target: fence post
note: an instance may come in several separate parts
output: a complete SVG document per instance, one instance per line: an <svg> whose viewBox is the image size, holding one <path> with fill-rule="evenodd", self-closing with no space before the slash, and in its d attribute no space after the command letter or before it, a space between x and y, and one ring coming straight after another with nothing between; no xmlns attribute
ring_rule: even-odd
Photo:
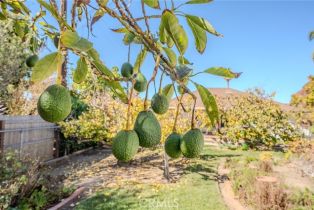
<svg viewBox="0 0 314 210"><path fill-rule="evenodd" d="M0 134L0 156L1 158L1 154L4 153L4 134L2 131ZM3 130L4 125L3 121L0 121L0 130Z"/></svg>
<svg viewBox="0 0 314 210"><path fill-rule="evenodd" d="M54 147L54 157L57 158L59 157L60 145L60 131L57 127L54 131L55 142Z"/></svg>
<svg viewBox="0 0 314 210"><path fill-rule="evenodd" d="M21 153L23 149L23 143L24 139L22 133L23 135L23 131L22 130L18 131L20 132L20 140L19 155L20 160L21 158Z"/></svg>

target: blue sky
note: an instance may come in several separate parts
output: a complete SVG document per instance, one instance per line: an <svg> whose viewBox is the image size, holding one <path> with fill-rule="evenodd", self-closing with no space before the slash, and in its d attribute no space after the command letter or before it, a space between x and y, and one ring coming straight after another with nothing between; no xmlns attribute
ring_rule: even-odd
<svg viewBox="0 0 314 210"><path fill-rule="evenodd" d="M314 64L311 58L314 50L314 41L309 43L308 36L309 32L314 29L314 1L217 1L208 4L185 6L181 9L186 13L197 15L205 18L210 21L217 31L223 34L223 39L208 35L208 44L205 52L201 55L195 50L193 36L184 19L180 19L180 23L186 28L189 38L189 46L185 56L194 63L193 68L195 72L201 71L213 66L220 66L229 67L236 72L244 72L240 78L231 82L231 88L242 90L257 87L263 88L269 93L276 91L276 100L287 103L293 93L297 92L305 83L308 75L313 74ZM119 24L107 15L94 25L94 31L95 37L91 37L95 47L99 52L103 60L108 67L116 66L120 67L127 59L127 47L122 44L122 35L113 33L109 28L120 28ZM226 83L223 79L209 75L201 75L193 79L207 87L226 87ZM142 72L149 78L154 65L149 56L142 67ZM133 0L131 8L137 18L141 15L140 0ZM137 46L132 46L131 60L133 63L139 50ZM85 23L78 26L79 33L83 36L87 36ZM33 12L39 11L33 1L27 1ZM157 29L160 22L155 20L150 22L152 30ZM148 14L161 14L159 10L148 9ZM176 4L182 3L182 0L175 0ZM168 84L170 80L165 80L163 84ZM71 57L72 62L75 63L75 58ZM150 89L150 97L154 90ZM48 16L47 21L52 21ZM191 84L190 89L195 89ZM53 46L49 45L52 51ZM47 50L41 53L46 54Z"/></svg>

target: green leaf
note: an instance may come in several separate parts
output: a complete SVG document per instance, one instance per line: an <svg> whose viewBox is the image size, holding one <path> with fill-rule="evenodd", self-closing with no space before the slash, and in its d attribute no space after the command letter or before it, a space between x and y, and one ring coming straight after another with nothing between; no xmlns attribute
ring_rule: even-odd
<svg viewBox="0 0 314 210"><path fill-rule="evenodd" d="M19 2L19 4L22 10L27 14L31 13L30 12L30 11L27 7L23 2Z"/></svg>
<svg viewBox="0 0 314 210"><path fill-rule="evenodd" d="M86 52L93 48L93 44L86 39L85 38L81 38L77 33L70 30L66 30L63 34L62 32L61 41L62 43L65 47L80 51L84 51Z"/></svg>
<svg viewBox="0 0 314 210"><path fill-rule="evenodd" d="M125 33L130 32L125 28L119 28L117 29L110 29L114 32L119 33Z"/></svg>
<svg viewBox="0 0 314 210"><path fill-rule="evenodd" d="M161 21L165 28L167 32L173 41L181 55L185 53L186 50L188 45L188 38L186 33L183 28L179 23L177 17L169 10L165 10L162 15Z"/></svg>
<svg viewBox="0 0 314 210"><path fill-rule="evenodd" d="M5 20L6 18L6 17L1 11L0 13L0 20Z"/></svg>
<svg viewBox="0 0 314 210"><path fill-rule="evenodd" d="M100 19L104 16L105 12L106 11L102 9L98 9L95 13L92 19L91 24L92 26L94 24Z"/></svg>
<svg viewBox="0 0 314 210"><path fill-rule="evenodd" d="M168 56L170 62L172 66L176 66L177 62L177 60L175 52L170 48L163 47L163 49L167 55L167 58Z"/></svg>
<svg viewBox="0 0 314 210"><path fill-rule="evenodd" d="M68 24L59 14L52 5L48 3L43 0L37 0L38 3L50 12L53 17L60 23L64 25L69 29L71 29L71 26L69 25Z"/></svg>
<svg viewBox="0 0 314 210"><path fill-rule="evenodd" d="M144 49L146 48L142 49L138 55L135 63L133 69L134 73L135 73L139 72L140 68L144 61L146 57L147 53L146 49Z"/></svg>
<svg viewBox="0 0 314 210"><path fill-rule="evenodd" d="M93 66L95 68L100 72L110 78L114 78L114 74L106 67L100 59L99 55L96 50L92 48L87 53L89 60ZM122 102L127 103L128 103L128 98L123 88L119 82L117 81L112 81L106 80L108 86Z"/></svg>
<svg viewBox="0 0 314 210"><path fill-rule="evenodd" d="M160 9L159 0L143 0L145 4L152 8L159 9Z"/></svg>
<svg viewBox="0 0 314 210"><path fill-rule="evenodd" d="M84 81L87 75L88 71L88 66L85 59L83 58L85 57L81 57L77 62L77 66L75 72L74 70L73 81L78 84L79 84Z"/></svg>
<svg viewBox="0 0 314 210"><path fill-rule="evenodd" d="M191 64L192 66L192 63L187 59L183 56L179 56L178 59L178 61L180 65L184 65Z"/></svg>
<svg viewBox="0 0 314 210"><path fill-rule="evenodd" d="M191 29L194 36L195 41L195 45L198 52L202 54L204 51L206 47L207 42L207 38L206 31L200 27L188 18L186 18L187 22Z"/></svg>
<svg viewBox="0 0 314 210"><path fill-rule="evenodd" d="M32 81L37 82L41 81L47 78L52 75L53 72L57 70L58 65L62 64L64 60L64 58L61 53L56 52L48 55L47 55L38 61L34 67L33 67L31 79Z"/></svg>
<svg viewBox="0 0 314 210"><path fill-rule="evenodd" d="M185 3L188 4L198 4L209 3L213 1L211 0L191 0Z"/></svg>
<svg viewBox="0 0 314 210"><path fill-rule="evenodd" d="M108 2L108 0L97 0L97 3L101 6L106 6Z"/></svg>
<svg viewBox="0 0 314 210"><path fill-rule="evenodd" d="M203 72L218 76L221 76L227 78L235 78L236 76L236 74L232 72L229 68L219 67L212 67L207 69Z"/></svg>
<svg viewBox="0 0 314 210"><path fill-rule="evenodd" d="M167 40L166 35L167 35L166 32L167 34L163 21L161 21L159 27L159 39L161 43L165 44Z"/></svg>
<svg viewBox="0 0 314 210"><path fill-rule="evenodd" d="M51 29L57 31L57 28L52 25L45 23L47 22L42 21L38 23L44 27L44 28Z"/></svg>
<svg viewBox="0 0 314 210"><path fill-rule="evenodd" d="M174 89L173 84L169 84L167 85L163 88L162 93L169 99L167 100L171 100L172 97L174 93Z"/></svg>
<svg viewBox="0 0 314 210"><path fill-rule="evenodd" d="M314 31L313 31L309 33L309 39L311 42L314 38Z"/></svg>
<svg viewBox="0 0 314 210"><path fill-rule="evenodd" d="M215 126L216 122L218 121L219 117L218 107L214 96L212 95L208 89L203 86L196 83L194 83L198 91L202 101L207 114L213 126Z"/></svg>
<svg viewBox="0 0 314 210"><path fill-rule="evenodd" d="M216 36L223 36L217 32L214 28L206 19L199 17L191 15L186 15L187 21L188 19L191 23L192 22L200 27L206 31Z"/></svg>
<svg viewBox="0 0 314 210"><path fill-rule="evenodd" d="M131 44L135 37L135 35L133 33L129 32L127 32L124 37L123 40L124 44L127 45Z"/></svg>

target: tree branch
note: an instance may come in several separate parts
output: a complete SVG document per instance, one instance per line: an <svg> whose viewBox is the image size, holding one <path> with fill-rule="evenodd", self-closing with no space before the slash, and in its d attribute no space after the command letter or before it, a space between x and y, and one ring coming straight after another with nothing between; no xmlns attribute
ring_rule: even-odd
<svg viewBox="0 0 314 210"><path fill-rule="evenodd" d="M135 18L134 19L135 21L139 21L147 19L157 18L161 18L161 15L152 15L143 17Z"/></svg>

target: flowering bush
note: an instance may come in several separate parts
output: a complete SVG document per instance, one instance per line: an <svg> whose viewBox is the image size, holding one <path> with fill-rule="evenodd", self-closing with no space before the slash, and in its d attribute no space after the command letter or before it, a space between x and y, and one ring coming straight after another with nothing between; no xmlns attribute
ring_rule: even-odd
<svg viewBox="0 0 314 210"><path fill-rule="evenodd" d="M251 147L262 146L269 148L278 143L283 143L297 139L300 137L300 133L296 125L292 124L289 120L288 114L282 110L279 106L272 101L272 96L267 96L264 92L256 91L254 92L250 92L246 95L233 99L229 99L229 102L233 105L229 109L222 111L222 117L224 126L221 130L221 136L226 139L235 142L243 141Z"/></svg>

